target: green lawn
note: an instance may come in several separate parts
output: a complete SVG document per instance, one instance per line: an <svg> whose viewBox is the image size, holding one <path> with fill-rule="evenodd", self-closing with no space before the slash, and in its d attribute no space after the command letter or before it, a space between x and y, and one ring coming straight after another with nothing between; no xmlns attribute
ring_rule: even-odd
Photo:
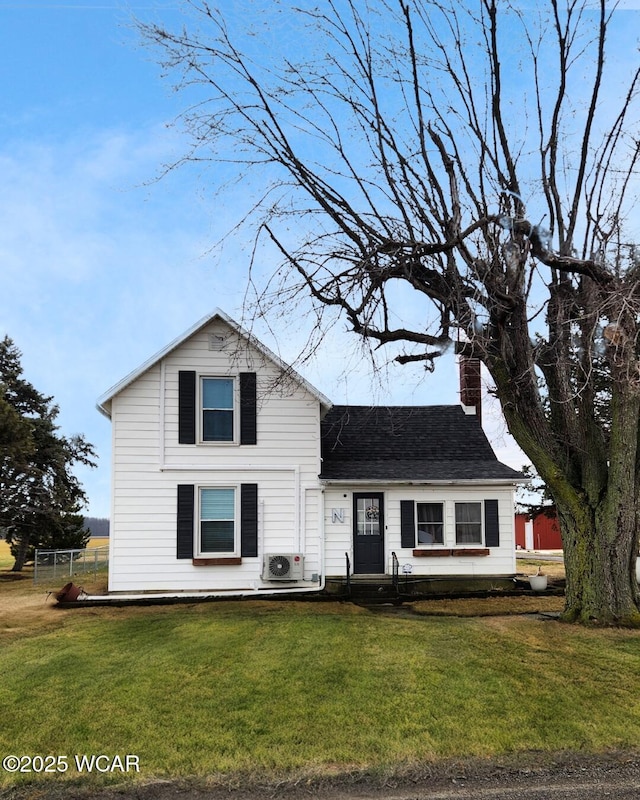
<svg viewBox="0 0 640 800"><path fill-rule="evenodd" d="M160 607L62 610L51 607L48 627L0 631L0 709L0 755L136 754L140 760L140 778L245 774L257 775L393 767L446 757L499 755L521 751L599 750L636 747L640 739L640 633L614 630L593 631L522 617L464 618L420 616L399 618L372 613L349 604L248 601ZM53 781L78 776L72 769L64 776L49 776Z"/></svg>

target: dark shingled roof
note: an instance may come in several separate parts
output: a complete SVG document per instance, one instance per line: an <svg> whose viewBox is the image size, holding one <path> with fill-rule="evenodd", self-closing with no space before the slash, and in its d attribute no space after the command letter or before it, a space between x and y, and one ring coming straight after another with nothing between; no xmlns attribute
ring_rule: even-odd
<svg viewBox="0 0 640 800"><path fill-rule="evenodd" d="M321 478L327 480L450 481L461 480L517 480L523 475L498 461L475 415L467 415L460 406L384 407L349 406L333 406L323 419L321 428L322 466Z"/></svg>

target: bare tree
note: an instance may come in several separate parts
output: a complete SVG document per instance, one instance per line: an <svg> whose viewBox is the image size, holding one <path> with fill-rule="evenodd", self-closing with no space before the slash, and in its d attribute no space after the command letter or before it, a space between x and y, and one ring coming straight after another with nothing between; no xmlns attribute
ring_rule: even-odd
<svg viewBox="0 0 640 800"><path fill-rule="evenodd" d="M194 145L184 160L216 160L236 165L238 176L254 167L270 178L261 201L247 212L256 229L256 250L267 241L281 254L281 265L262 296L267 314L309 295L319 315L326 308L340 310L356 334L378 345L402 346L399 363L422 362L428 369L452 341L480 356L492 377L510 431L549 488L559 514L567 570L566 621L640 626L639 596L634 569L638 550L640 257L631 240L640 148L637 51L624 49L629 18L601 2L547 0L532 4L490 0L461 4L448 0L331 0L307 9L270 4L287 26L262 42L259 19L243 39L229 29L232 21L202 0L187 2L199 24L174 33L154 24L141 25L147 43L159 46L165 68L180 71L179 86L196 97L184 118ZM396 292L402 283L423 303L420 324L406 325Z"/></svg>

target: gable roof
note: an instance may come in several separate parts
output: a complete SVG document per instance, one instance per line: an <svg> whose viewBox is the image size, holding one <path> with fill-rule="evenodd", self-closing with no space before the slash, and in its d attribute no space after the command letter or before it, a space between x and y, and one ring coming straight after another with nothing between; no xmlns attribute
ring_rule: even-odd
<svg viewBox="0 0 640 800"><path fill-rule="evenodd" d="M350 406L333 406L323 419L321 433L322 461L321 479L327 481L454 482L501 482L513 483L523 479L522 474L498 461L476 416L466 414L460 406L382 407Z"/></svg>
<svg viewBox="0 0 640 800"><path fill-rule="evenodd" d="M129 374L99 397L97 403L98 410L110 419L111 415L111 400L119 393L168 355L210 323L217 319L221 320L229 326L241 337L279 367L284 372L309 391L320 403L326 409L331 408L331 401L249 332L244 329L220 309L217 309L200 320Z"/></svg>

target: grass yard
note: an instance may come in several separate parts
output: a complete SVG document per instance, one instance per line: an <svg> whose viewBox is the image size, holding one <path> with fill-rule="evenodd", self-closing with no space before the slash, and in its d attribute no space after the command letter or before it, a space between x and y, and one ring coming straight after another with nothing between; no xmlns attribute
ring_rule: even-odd
<svg viewBox="0 0 640 800"><path fill-rule="evenodd" d="M0 570L10 569L14 562L13 556L12 558L9 544L2 538L0 538ZM110 540L106 537L89 539L88 549L92 549L98 547L108 546Z"/></svg>
<svg viewBox="0 0 640 800"><path fill-rule="evenodd" d="M14 561L13 557L11 556L10 547L8 543L3 539L5 538L0 538L0 570L5 570L9 568L13 565Z"/></svg>
<svg viewBox="0 0 640 800"><path fill-rule="evenodd" d="M58 591L67 581L72 580L84 589L87 593L100 594L106 593L108 584L108 566L93 572L91 568L92 561L89 557L87 573L79 567L74 570L74 574L70 576L65 567L61 567L55 577L45 575L48 570L44 570L45 576L38 581L40 585L34 589L41 592ZM4 539L0 539L0 604L6 597L6 592L9 581L15 582L21 592L34 578L34 566L30 563L24 567L21 573L12 573L11 569L14 563L14 559L11 554L10 547ZM88 552L97 547L108 547L109 542L108 538L99 538L89 540Z"/></svg>
<svg viewBox="0 0 640 800"><path fill-rule="evenodd" d="M526 558L517 557L516 564L518 574L527 575L535 574L539 566L542 572L548 575L550 579L557 578L565 578L565 567L562 561L559 562L537 559L533 556Z"/></svg>
<svg viewBox="0 0 640 800"><path fill-rule="evenodd" d="M14 620L0 614L0 703L0 755L137 754L141 780L171 776L266 776L333 773L352 769L394 769L448 757L493 756L529 751L633 749L640 740L640 632L585 630L529 617L470 617L434 616L421 605L414 615L391 616L340 603L241 601L152 607L61 609L44 605L44 595L31 589L25 598L33 616ZM0 583L0 591L10 603L20 596L17 585ZM5 784L34 776L0 775ZM58 781L79 776L71 771L48 778Z"/></svg>

